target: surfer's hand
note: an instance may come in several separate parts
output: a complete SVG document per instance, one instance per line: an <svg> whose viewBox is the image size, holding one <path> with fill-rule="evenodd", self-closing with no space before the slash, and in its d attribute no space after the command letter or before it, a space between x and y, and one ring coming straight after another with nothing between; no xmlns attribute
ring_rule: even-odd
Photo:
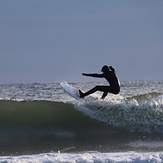
<svg viewBox="0 0 163 163"><path fill-rule="evenodd" d="M82 73L83 77L84 76L88 75L86 73Z"/></svg>

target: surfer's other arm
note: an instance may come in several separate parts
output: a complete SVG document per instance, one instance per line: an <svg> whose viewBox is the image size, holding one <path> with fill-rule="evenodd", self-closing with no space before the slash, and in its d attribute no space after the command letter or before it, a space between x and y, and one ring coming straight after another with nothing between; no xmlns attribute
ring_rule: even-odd
<svg viewBox="0 0 163 163"><path fill-rule="evenodd" d="M82 73L83 76L95 77L102 78L105 76L102 74L95 74L97 73L92 74Z"/></svg>

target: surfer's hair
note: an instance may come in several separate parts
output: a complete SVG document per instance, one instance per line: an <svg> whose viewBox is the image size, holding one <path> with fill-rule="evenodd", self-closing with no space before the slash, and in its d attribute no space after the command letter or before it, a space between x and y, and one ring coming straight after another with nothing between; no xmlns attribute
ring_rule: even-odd
<svg viewBox="0 0 163 163"><path fill-rule="evenodd" d="M101 70L103 72L108 72L109 71L109 67L106 65L104 65Z"/></svg>

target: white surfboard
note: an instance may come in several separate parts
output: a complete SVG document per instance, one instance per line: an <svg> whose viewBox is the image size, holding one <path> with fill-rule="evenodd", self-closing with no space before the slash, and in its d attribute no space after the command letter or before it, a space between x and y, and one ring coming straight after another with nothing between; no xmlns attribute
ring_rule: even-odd
<svg viewBox="0 0 163 163"><path fill-rule="evenodd" d="M72 97L79 101L84 99L84 100L88 101L97 100L98 98L91 95L88 96L84 98L80 98L79 91L80 90L70 85L65 81L63 82L60 83L60 84L63 89Z"/></svg>
<svg viewBox="0 0 163 163"><path fill-rule="evenodd" d="M65 81L63 82L60 83L60 84L62 87L69 95L77 100L81 100L79 93L79 90L76 88L70 85Z"/></svg>

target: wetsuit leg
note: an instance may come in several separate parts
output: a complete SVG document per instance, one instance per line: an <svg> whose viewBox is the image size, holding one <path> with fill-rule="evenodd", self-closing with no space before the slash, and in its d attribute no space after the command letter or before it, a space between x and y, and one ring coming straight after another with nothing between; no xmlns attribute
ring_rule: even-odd
<svg viewBox="0 0 163 163"><path fill-rule="evenodd" d="M109 86L96 86L90 90L89 91L85 93L81 92L81 90L79 90L80 94L81 99L82 98L91 94L96 93L94 92L99 91L103 92L103 94L101 98L102 99L104 99L107 95L108 93L117 94L121 91L119 89L115 89Z"/></svg>
<svg viewBox="0 0 163 163"><path fill-rule="evenodd" d="M110 89L110 87L108 86L95 86L95 87L88 91L89 92L84 93L80 93L80 97L82 98L91 94L95 93L96 91L100 91L104 92L103 96L101 97L105 98Z"/></svg>
<svg viewBox="0 0 163 163"><path fill-rule="evenodd" d="M101 98L102 99L103 99L107 96L108 92L104 92Z"/></svg>

